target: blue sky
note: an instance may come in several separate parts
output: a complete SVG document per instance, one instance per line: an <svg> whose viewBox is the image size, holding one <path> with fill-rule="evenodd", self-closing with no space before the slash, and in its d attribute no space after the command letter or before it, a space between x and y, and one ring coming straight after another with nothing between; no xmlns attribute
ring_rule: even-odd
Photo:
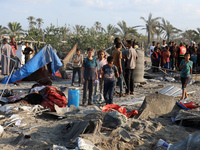
<svg viewBox="0 0 200 150"><path fill-rule="evenodd" d="M8 22L12 22L16 21L21 23L23 29L28 30L28 25L27 16L33 16L36 18L43 18L44 22L42 28L44 28L52 23L53 25L57 25L57 18L58 20L58 26L63 26L66 24L72 26L77 24L87 26L85 27L90 27L97 21L101 22L102 25L105 29L108 24L116 25L117 27L117 22L124 20L127 24L129 26L144 25L144 21L139 18L142 16L146 19L151 11L154 17L163 17L176 27L183 30L190 29L195 29L200 26L200 1L196 0L189 1L183 0L119 0L0 0L0 25L7 26ZM139 34L145 32L138 29Z"/></svg>

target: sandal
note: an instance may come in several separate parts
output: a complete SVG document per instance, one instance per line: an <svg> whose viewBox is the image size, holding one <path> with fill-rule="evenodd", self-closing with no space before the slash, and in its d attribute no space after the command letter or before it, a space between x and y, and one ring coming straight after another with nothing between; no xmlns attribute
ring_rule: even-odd
<svg viewBox="0 0 200 150"><path fill-rule="evenodd" d="M129 93L132 95L134 95L134 92Z"/></svg>

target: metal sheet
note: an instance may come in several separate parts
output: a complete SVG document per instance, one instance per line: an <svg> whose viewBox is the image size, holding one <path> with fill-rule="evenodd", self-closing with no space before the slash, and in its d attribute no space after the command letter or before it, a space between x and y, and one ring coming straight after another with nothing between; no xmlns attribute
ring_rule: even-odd
<svg viewBox="0 0 200 150"><path fill-rule="evenodd" d="M182 94L182 89L178 87L170 86L168 86L162 89L163 90L158 91L158 93L171 96L176 97L183 95ZM187 94L191 94L195 92L196 91L188 91Z"/></svg>
<svg viewBox="0 0 200 150"><path fill-rule="evenodd" d="M139 98L138 98L131 100L119 103L117 104L121 106L126 105L130 105L128 106L134 105L140 103L142 103L144 101L145 97L146 96Z"/></svg>
<svg viewBox="0 0 200 150"><path fill-rule="evenodd" d="M157 93L165 94L166 93L174 87L175 86L166 86L168 87L165 87L161 90Z"/></svg>

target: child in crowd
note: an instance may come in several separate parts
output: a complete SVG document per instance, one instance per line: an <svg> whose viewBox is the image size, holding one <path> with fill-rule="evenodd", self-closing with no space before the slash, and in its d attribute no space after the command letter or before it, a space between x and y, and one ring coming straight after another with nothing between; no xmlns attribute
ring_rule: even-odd
<svg viewBox="0 0 200 150"><path fill-rule="evenodd" d="M81 50L79 49L77 49L76 53L73 57L72 59L73 63L73 73L72 82L72 86L74 86L74 81L76 73L77 72L78 72L79 80L79 86L81 86L81 67L83 63L83 55L81 54Z"/></svg>
<svg viewBox="0 0 200 150"><path fill-rule="evenodd" d="M115 43L115 49L116 50L112 51L113 60L113 64L117 67L119 74L118 83L119 81L120 93L120 97L123 96L125 96L125 94L123 94L123 73L121 61L122 57L122 52L119 50L122 48L122 44L120 43Z"/></svg>
<svg viewBox="0 0 200 150"><path fill-rule="evenodd" d="M119 76L119 74L116 66L114 65L113 64L113 57L111 56L110 55L107 59L107 63L109 64L104 65L102 69L102 73L101 84L100 89L102 89L102 85L104 81L104 98L106 102L106 106L108 104L113 104L113 97L116 80L115 76L116 77L118 78ZM109 97L108 95L109 93Z"/></svg>
<svg viewBox="0 0 200 150"><path fill-rule="evenodd" d="M187 99L188 97L186 88L189 78L189 77L192 73L192 70L193 62L189 60L190 58L190 53L188 52L187 51L184 57L185 59L182 60L180 64L181 75L182 89L182 95L181 100Z"/></svg>
<svg viewBox="0 0 200 150"><path fill-rule="evenodd" d="M91 48L89 48L88 47L87 52L88 57L83 60L82 71L82 80L84 84L83 93L83 100L82 102L84 106L86 105L87 97L87 92L89 88L89 94L88 105L93 105L93 101L92 97L93 91L93 86L95 79L98 80L97 67L97 63L95 57L93 57L93 51L95 51Z"/></svg>
<svg viewBox="0 0 200 150"><path fill-rule="evenodd" d="M101 75L102 67L107 64L107 59L104 58L105 54L106 53L102 50L98 51L98 53L97 66L97 70L99 82L96 84L95 85L95 96L97 94L97 90L98 90L101 83ZM100 90L101 95L102 94L102 90Z"/></svg>
<svg viewBox="0 0 200 150"><path fill-rule="evenodd" d="M163 64L164 68L169 69L170 67L170 58L171 52L170 54L169 47L167 46L164 48L166 49L163 53ZM167 71L168 70L165 70L165 74Z"/></svg>
<svg viewBox="0 0 200 150"><path fill-rule="evenodd" d="M194 49L191 51L191 58L190 58L193 63L193 71L197 70L196 69L197 57L197 55Z"/></svg>
<svg viewBox="0 0 200 150"><path fill-rule="evenodd" d="M165 47L162 47L160 54L160 65L163 69L163 58L164 60L163 55L165 51Z"/></svg>
<svg viewBox="0 0 200 150"><path fill-rule="evenodd" d="M159 50L156 46L154 49L154 51L151 56L152 56L152 63L154 67L153 68L153 72L158 72L159 62ZM156 68L155 69L155 67L156 67Z"/></svg>

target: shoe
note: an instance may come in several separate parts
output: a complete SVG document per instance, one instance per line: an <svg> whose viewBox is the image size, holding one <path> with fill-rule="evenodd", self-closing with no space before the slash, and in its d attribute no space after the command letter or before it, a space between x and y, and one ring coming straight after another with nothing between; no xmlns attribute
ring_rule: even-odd
<svg viewBox="0 0 200 150"><path fill-rule="evenodd" d="M87 104L85 103L81 104L84 106L87 106Z"/></svg>
<svg viewBox="0 0 200 150"><path fill-rule="evenodd" d="M94 105L94 103L88 103L88 105Z"/></svg>
<svg viewBox="0 0 200 150"><path fill-rule="evenodd" d="M126 93L126 95L130 95L130 93Z"/></svg>
<svg viewBox="0 0 200 150"><path fill-rule="evenodd" d="M114 96L118 96L119 94L118 93L114 93Z"/></svg>
<svg viewBox="0 0 200 150"><path fill-rule="evenodd" d="M131 92L130 95L134 95L134 92Z"/></svg>
<svg viewBox="0 0 200 150"><path fill-rule="evenodd" d="M126 97L126 94L120 93L119 97Z"/></svg>
<svg viewBox="0 0 200 150"><path fill-rule="evenodd" d="M74 86L74 83L72 83L71 86Z"/></svg>

